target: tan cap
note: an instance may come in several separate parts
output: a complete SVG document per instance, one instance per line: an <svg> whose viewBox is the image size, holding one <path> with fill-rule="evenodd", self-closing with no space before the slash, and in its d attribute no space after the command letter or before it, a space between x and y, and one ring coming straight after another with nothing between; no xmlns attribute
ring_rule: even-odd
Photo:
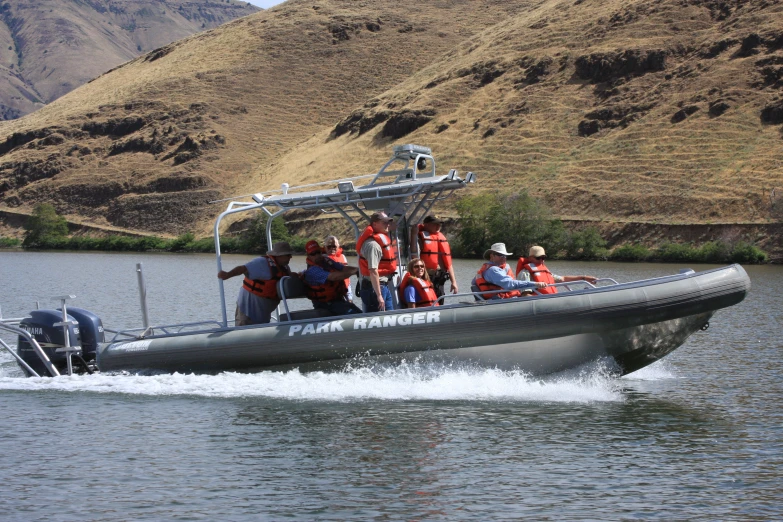
<svg viewBox="0 0 783 522"><path fill-rule="evenodd" d="M542 257L546 256L544 248L540 246L532 246L529 251L529 257Z"/></svg>

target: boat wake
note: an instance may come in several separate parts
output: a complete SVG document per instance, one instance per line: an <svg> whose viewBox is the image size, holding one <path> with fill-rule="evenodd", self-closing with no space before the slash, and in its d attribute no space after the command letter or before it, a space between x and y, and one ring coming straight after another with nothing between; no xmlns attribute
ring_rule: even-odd
<svg viewBox="0 0 783 522"><path fill-rule="evenodd" d="M540 378L532 377L522 372L418 362L348 368L339 372L268 371L252 374L226 372L216 375L172 374L157 375L113 374L82 375L56 378L24 378L11 360L0 365L0 390L105 393L157 396L197 396L217 398L255 397L299 401L354 402L368 400L397 401L414 401L421 400L440 401L467 400L484 401L584 403L623 401L622 383L613 377L607 365L595 364L567 373Z"/></svg>
<svg viewBox="0 0 783 522"><path fill-rule="evenodd" d="M676 375L669 367L667 359L663 359L625 376L621 379L628 381L656 381L676 378Z"/></svg>

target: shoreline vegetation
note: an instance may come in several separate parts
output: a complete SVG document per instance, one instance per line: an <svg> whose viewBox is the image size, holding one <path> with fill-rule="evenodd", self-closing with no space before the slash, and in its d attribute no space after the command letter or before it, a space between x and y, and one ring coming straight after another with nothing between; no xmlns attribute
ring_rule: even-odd
<svg viewBox="0 0 783 522"><path fill-rule="evenodd" d="M567 260L634 262L666 262L763 264L769 261L768 254L756 246L746 242L711 241L698 246L687 243L664 242L653 248L638 243L621 245L608 250L606 241L593 226L579 230L568 230L559 219L553 218L549 209L541 202L524 192L512 194L482 194L461 198L456 205L459 216L458 227L452 237L452 251L455 258L480 258L488 245L503 241L512 252L526 252L531 244L544 245L550 259ZM0 237L0 248L19 248L32 250L215 253L213 237L197 238L190 232L171 239L154 236L138 237L111 235L100 237L87 236L69 236L67 222L49 203L37 206L25 225L25 239ZM260 254L265 243L266 215L260 215L251 221L247 229L236 235L221 237L221 253ZM288 241L296 252L304 252L304 244L312 238L292 235L280 218L272 222L272 236L275 241Z"/></svg>

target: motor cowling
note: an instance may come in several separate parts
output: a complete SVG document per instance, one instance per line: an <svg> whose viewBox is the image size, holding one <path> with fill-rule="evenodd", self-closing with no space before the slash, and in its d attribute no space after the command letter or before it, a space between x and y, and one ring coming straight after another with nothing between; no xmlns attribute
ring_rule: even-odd
<svg viewBox="0 0 783 522"><path fill-rule="evenodd" d="M52 363L62 373L67 372L67 357L65 352L59 350L65 346L65 332L63 326L54 326L62 321L62 310L36 310L31 312L29 317L20 321L19 327L25 330L33 336ZM70 347L82 348L74 353L89 361L95 359L98 344L104 342L104 333L101 320L94 314L86 310L75 308L68 308L67 320L78 324L67 326ZM42 376L50 375L49 371L27 338L19 335L17 346L17 353L32 369ZM73 367L78 370L84 365L77 365Z"/></svg>
<svg viewBox="0 0 783 522"><path fill-rule="evenodd" d="M75 307L67 307L68 315L74 318L78 323L79 337L82 350L82 356L85 361L89 362L96 360L97 349L100 344L105 342L105 334L101 319L95 314L87 310Z"/></svg>

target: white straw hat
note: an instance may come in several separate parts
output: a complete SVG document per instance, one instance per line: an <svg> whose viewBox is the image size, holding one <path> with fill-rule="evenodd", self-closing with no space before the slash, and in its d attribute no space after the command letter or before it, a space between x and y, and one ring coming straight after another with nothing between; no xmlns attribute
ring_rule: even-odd
<svg viewBox="0 0 783 522"><path fill-rule="evenodd" d="M486 250L484 254L484 259L488 260L490 257L490 253L494 252L494 253L502 255L509 256L513 255L512 251L507 253L505 243L496 243L491 245L490 249Z"/></svg>

